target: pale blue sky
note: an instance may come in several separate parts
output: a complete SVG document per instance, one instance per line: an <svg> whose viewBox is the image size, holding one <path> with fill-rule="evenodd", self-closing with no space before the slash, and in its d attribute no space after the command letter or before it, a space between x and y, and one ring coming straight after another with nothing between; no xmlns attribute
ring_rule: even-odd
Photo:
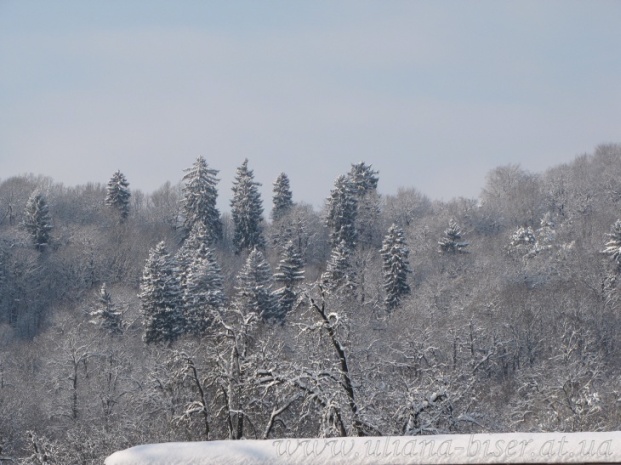
<svg viewBox="0 0 621 465"><path fill-rule="evenodd" d="M235 169L247 157L258 181L263 183L264 202L269 209L272 182L282 170L289 175L295 199L321 205L336 177L349 169L350 163L363 160L380 170L380 193L394 194L398 187L414 187L433 198L477 197L490 168L514 162L535 172L593 150L600 143L621 142L621 1L382 1L298 0L264 1L0 0L0 179L27 172L47 175L68 185L107 181L117 168L125 173L132 188L148 192L168 181L176 183L198 155L204 155L211 167L220 170L220 203L227 206Z"/></svg>

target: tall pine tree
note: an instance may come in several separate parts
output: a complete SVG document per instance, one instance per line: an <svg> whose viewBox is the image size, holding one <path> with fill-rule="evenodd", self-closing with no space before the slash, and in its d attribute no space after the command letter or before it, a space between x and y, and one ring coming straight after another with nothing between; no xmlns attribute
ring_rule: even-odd
<svg viewBox="0 0 621 465"><path fill-rule="evenodd" d="M120 222L124 222L127 218L129 213L129 203L131 194L129 188L129 184L124 175L118 169L107 184L107 194L105 200L105 204L116 209L118 211L120 218Z"/></svg>
<svg viewBox="0 0 621 465"><path fill-rule="evenodd" d="M212 251L207 245L207 231L202 223L196 222L187 238L176 254L176 258L179 270L180 284L183 302L183 310L186 328L186 332L197 335L203 334L211 324L213 309L220 308L225 302L222 271L216 260Z"/></svg>
<svg viewBox="0 0 621 465"><path fill-rule="evenodd" d="M265 320L276 320L281 319L278 310L278 304L272 291L273 279L271 268L261 252L255 247L250 253L244 265L237 276L237 297L236 302L243 314L247 314L251 312L256 312L259 316Z"/></svg>
<svg viewBox="0 0 621 465"><path fill-rule="evenodd" d="M191 264L195 259L199 250L202 250L201 246L209 243L210 242L208 233L206 228L202 222L196 222L193 226L188 236L176 253L175 257L179 271L179 279L182 292L184 292L187 272Z"/></svg>
<svg viewBox="0 0 621 465"><path fill-rule="evenodd" d="M295 285L304 279L304 273L303 262L297 249L292 241L288 241L284 249L274 277L275 283L281 287L276 290L275 294L278 299L281 317L282 319L291 310L297 298L295 290Z"/></svg>
<svg viewBox="0 0 621 465"><path fill-rule="evenodd" d="M204 334L211 324L213 311L221 308L225 302L225 295L223 289L223 278L221 269L211 251L205 244L201 244L185 272L185 281L183 291L183 304L186 332L191 334L198 335Z"/></svg>
<svg viewBox="0 0 621 465"><path fill-rule="evenodd" d="M182 312L182 297L177 272L176 261L167 252L164 242L160 242L150 253L144 268L140 286L139 296L141 300L145 332L143 339L147 344L164 342L169 343L173 342L184 331L184 324Z"/></svg>
<svg viewBox="0 0 621 465"><path fill-rule="evenodd" d="M273 220L277 221L287 214L293 205L292 196L289 179L285 173L280 173L273 185L273 206L271 214Z"/></svg>
<svg viewBox="0 0 621 465"><path fill-rule="evenodd" d="M220 217L220 213L216 206L218 193L216 187L219 180L217 177L218 170L210 169L205 159L200 155L191 168L184 170L185 174L183 178L185 185L183 188L183 201L184 227L188 233L191 231L196 223L201 223L205 228L208 245L222 238L222 225Z"/></svg>
<svg viewBox="0 0 621 465"><path fill-rule="evenodd" d="M234 226L234 232L233 243L237 254L244 250L250 250L256 247L262 248L266 245L263 235L262 221L263 207L258 188L261 184L254 181L254 176L253 171L248 168L248 161L247 158L237 170L233 186L233 197L231 201L231 209Z"/></svg>
<svg viewBox="0 0 621 465"><path fill-rule="evenodd" d="M383 275L384 289L386 293L385 300L386 309L391 310L398 306L403 296L410 294L410 287L407 282L408 274L411 273L408 259L409 255L409 250L405 241L403 232L397 225L393 224L389 229L380 250L383 264Z"/></svg>
<svg viewBox="0 0 621 465"><path fill-rule="evenodd" d="M33 243L38 251L42 252L46 249L50 242L50 235L52 228L48 206L42 194L38 191L34 191L29 198L27 202L24 214L23 226L31 236Z"/></svg>
<svg viewBox="0 0 621 465"><path fill-rule="evenodd" d="M345 176L339 176L336 180L333 188L327 201L327 212L326 223L330 230L330 240L333 248L343 242L348 249L352 250L356 247L357 233L355 226L357 209L357 199L355 193L354 187L349 178Z"/></svg>
<svg viewBox="0 0 621 465"><path fill-rule="evenodd" d="M342 241L333 248L327 264L326 270L321 276L322 283L325 289L332 292L339 291L343 291L350 294L354 293L358 287L357 277L351 263L351 259L352 252L344 241Z"/></svg>
<svg viewBox="0 0 621 465"><path fill-rule="evenodd" d="M357 244L363 248L370 248L375 249L380 246L382 238L382 233L379 227L380 207L380 200L377 190L379 179L377 175L378 171L371 169L373 167L362 162L357 164L352 164L348 177L351 183L353 192L356 197L356 201L357 205L355 227L357 234Z"/></svg>
<svg viewBox="0 0 621 465"><path fill-rule="evenodd" d="M376 191L379 179L377 175L379 172L372 169L372 165L367 165L363 162L356 164L352 164L348 176L353 187L354 193L360 198L361 198L370 193Z"/></svg>

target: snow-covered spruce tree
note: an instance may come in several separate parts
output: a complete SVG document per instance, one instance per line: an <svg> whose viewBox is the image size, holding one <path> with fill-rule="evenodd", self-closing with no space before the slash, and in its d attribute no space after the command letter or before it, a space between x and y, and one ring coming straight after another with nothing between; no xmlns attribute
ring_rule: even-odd
<svg viewBox="0 0 621 465"><path fill-rule="evenodd" d="M615 267L618 272L621 271L621 220L617 220L611 227L611 232L605 235L611 239L605 244L605 249L601 252L604 254L609 255L614 262L615 263Z"/></svg>
<svg viewBox="0 0 621 465"><path fill-rule="evenodd" d="M377 191L377 187L379 179L377 175L378 171L373 170L371 165L367 165L363 162L356 164L352 164L348 177L352 185L353 191L357 199L357 206L355 226L357 233L357 241L359 246L366 249L370 248L375 250L380 246L382 238L382 232L379 227L380 207L380 199Z"/></svg>
<svg viewBox="0 0 621 465"><path fill-rule="evenodd" d="M117 170L110 179L107 186L107 192L105 200L105 204L116 209L120 216L120 222L124 222L127 218L129 213L129 203L131 194L129 188L129 184L125 177L120 170Z"/></svg>
<svg viewBox="0 0 621 465"><path fill-rule="evenodd" d="M184 291L185 287L187 271L195 258L202 245L208 244L210 241L207 229L202 222L195 222L187 237L175 255L179 272L179 279L182 292Z"/></svg>
<svg viewBox="0 0 621 465"><path fill-rule="evenodd" d="M201 244L194 257L185 271L185 281L183 291L183 307L186 333L200 335L204 334L211 325L213 318L213 311L221 308L225 302L225 295L223 289L223 278L221 269L212 252L205 244Z"/></svg>
<svg viewBox="0 0 621 465"><path fill-rule="evenodd" d="M111 297L107 290L105 282L99 292L97 306L90 314L93 318L92 323L96 324L111 334L118 334L122 332L122 327L121 312L116 310Z"/></svg>
<svg viewBox="0 0 621 465"><path fill-rule="evenodd" d="M152 249L144 267L139 296L142 303L142 313L144 320L145 333L143 338L146 343L173 342L184 331L184 323L181 308L182 300L177 271L176 261L167 252L164 242L160 242L156 247Z"/></svg>
<svg viewBox="0 0 621 465"><path fill-rule="evenodd" d="M47 204L42 194L35 190L30 196L27 202L24 214L23 226L30 235L37 250L41 252L45 250L50 241L50 233L52 229L51 220Z"/></svg>
<svg viewBox="0 0 621 465"><path fill-rule="evenodd" d="M273 185L273 206L271 214L273 220L277 221L289 212L293 205L292 196L289 179L285 173L280 173Z"/></svg>
<svg viewBox="0 0 621 465"><path fill-rule="evenodd" d="M351 251L345 242L341 241L337 246L333 248L327 264L326 270L321 276L321 281L325 289L332 292L341 290L353 293L357 288L357 279L351 263Z"/></svg>
<svg viewBox="0 0 621 465"><path fill-rule="evenodd" d="M459 227L455 221L452 218L449 222L449 228L444 231L444 237L438 241L439 247L439 251L443 253L464 253L467 251L463 250L470 244L467 242L460 242L461 236L461 232Z"/></svg>
<svg viewBox="0 0 621 465"><path fill-rule="evenodd" d="M275 296L272 291L273 278L271 268L269 264L265 259L263 253L255 247L250 253L244 265L237 276L237 296L235 302L243 315L253 312L259 315L262 319L270 321L279 320L278 303Z"/></svg>
<svg viewBox="0 0 621 465"><path fill-rule="evenodd" d="M393 224L389 229L380 251L383 263L383 273L384 289L386 293L385 300L386 309L391 310L397 307L401 301L402 297L410 293L410 287L407 281L408 275L411 271L408 260L409 254L409 249L405 241L403 232L397 225Z"/></svg>
<svg viewBox="0 0 621 465"><path fill-rule="evenodd" d="M357 208L357 199L353 185L348 177L342 175L337 178L333 188L327 201L327 212L326 223L330 231L330 241L333 248L344 242L347 248L352 249L356 246L357 232L355 227Z"/></svg>
<svg viewBox="0 0 621 465"><path fill-rule="evenodd" d="M379 179L377 175L379 172L372 169L372 165L367 165L363 162L356 164L352 164L348 176L352 185L355 194L360 198L364 197L367 194L376 191Z"/></svg>
<svg viewBox="0 0 621 465"><path fill-rule="evenodd" d="M220 217L220 213L216 206L218 193L216 187L219 180L217 177L218 170L209 168L205 158L199 156L191 168L184 170L185 174L183 178L184 183L182 204L183 202L184 226L188 234L196 223L201 223L206 228L206 238L208 241L208 245L222 238L222 225Z"/></svg>
<svg viewBox="0 0 621 465"><path fill-rule="evenodd" d="M243 250L252 249L255 247L262 248L266 245L263 235L262 221L263 207L258 188L261 184L254 181L254 176L253 171L248 168L248 160L246 159L238 169L236 175L232 189L233 191L233 197L230 204L234 227L234 233L233 242L237 254Z"/></svg>
<svg viewBox="0 0 621 465"><path fill-rule="evenodd" d="M297 298L297 294L294 289L297 283L304 279L304 267L303 262L294 243L290 240L286 245L282 253L274 278L275 283L280 287L274 292L279 302L280 313L283 318L292 308Z"/></svg>
<svg viewBox="0 0 621 465"><path fill-rule="evenodd" d="M222 271L216 260L212 250L206 245L209 241L207 229L202 222L197 222L193 226L188 237L179 249L175 257L178 266L180 287L183 301L183 313L187 332L191 334L203 334L210 324L212 310L223 305L225 300Z"/></svg>
<svg viewBox="0 0 621 465"><path fill-rule="evenodd" d="M271 247L281 255L289 241L293 241L300 256L305 266L307 262L312 265L322 266L325 262L325 250L328 245L325 241L325 218L319 213L315 212L312 206L307 204L295 204L286 216L280 220L271 224L269 230L269 242Z"/></svg>

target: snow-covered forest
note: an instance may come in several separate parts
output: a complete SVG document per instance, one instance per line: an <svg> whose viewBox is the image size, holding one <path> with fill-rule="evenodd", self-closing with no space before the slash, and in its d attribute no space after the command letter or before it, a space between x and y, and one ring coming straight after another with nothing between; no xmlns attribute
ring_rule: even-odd
<svg viewBox="0 0 621 465"><path fill-rule="evenodd" d="M513 164L491 170L479 198L432 201L414 187L403 187L394 195L383 195L381 176L369 161L352 164L347 173L333 173L336 181L319 211L298 197L285 172L274 179L255 179L251 157L239 165L232 187L219 184L219 169L202 156L179 169L178 177L149 194L133 189L122 168L99 182L69 188L39 175L7 177L0 184L0 457L22 464L99 464L112 452L139 444L170 441L497 432L608 431L621 429L619 337L621 333L621 145L604 145L570 163L532 174ZM273 198L261 198L258 186L273 183ZM218 210L220 198L226 198L231 210Z"/></svg>

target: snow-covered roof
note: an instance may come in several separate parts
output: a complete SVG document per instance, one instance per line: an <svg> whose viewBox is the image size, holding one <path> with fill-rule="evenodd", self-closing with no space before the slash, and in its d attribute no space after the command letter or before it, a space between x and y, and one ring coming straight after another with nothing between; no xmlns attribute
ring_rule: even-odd
<svg viewBox="0 0 621 465"><path fill-rule="evenodd" d="M410 465L470 464L607 463L621 463L621 432L582 433L511 433L495 434L343 438L317 439L287 439L167 443L137 446L123 451L116 452L106 459L105 465Z"/></svg>

